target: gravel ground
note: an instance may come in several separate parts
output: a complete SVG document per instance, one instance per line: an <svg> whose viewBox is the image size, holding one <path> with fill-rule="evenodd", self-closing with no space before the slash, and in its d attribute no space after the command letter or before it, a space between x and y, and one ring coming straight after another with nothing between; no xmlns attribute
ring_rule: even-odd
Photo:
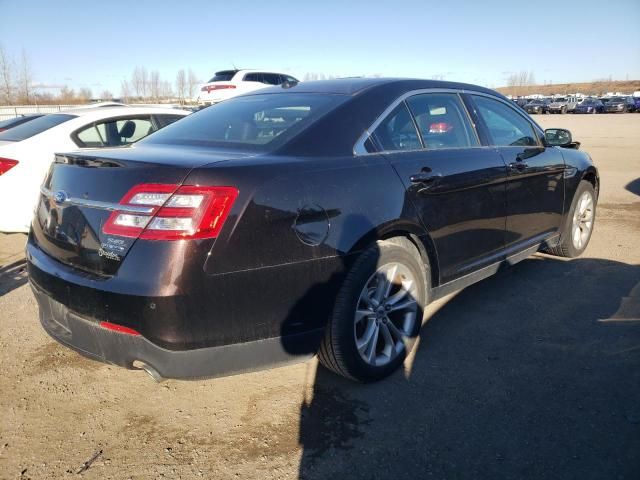
<svg viewBox="0 0 640 480"><path fill-rule="evenodd" d="M602 189L595 232L584 257L568 261L540 254L430 306L418 346L403 371L377 385L352 385L318 367L316 360L280 369L207 381L154 383L144 374L90 361L50 340L38 324L36 306L23 272L24 235L0 236L0 479L89 478L93 479L196 478L324 479L329 478L425 478L640 479L640 166L640 114L586 116L537 116L542 126L568 127L601 169Z"/></svg>

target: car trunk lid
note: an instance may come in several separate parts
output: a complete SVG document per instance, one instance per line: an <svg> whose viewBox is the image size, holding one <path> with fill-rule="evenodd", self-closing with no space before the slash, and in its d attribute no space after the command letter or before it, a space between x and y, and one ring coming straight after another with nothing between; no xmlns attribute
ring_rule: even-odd
<svg viewBox="0 0 640 480"><path fill-rule="evenodd" d="M164 145L159 147L109 149L87 153L57 155L43 184L32 224L32 232L35 242L40 249L60 262L87 272L100 275L115 275L138 237L105 233L105 226L114 212L140 213L152 215L155 207L148 205L138 206L122 205L125 196L139 185L162 185L167 193L171 194L176 191L193 168L207 164L225 161L238 156L238 154L213 153L195 149L179 148Z"/></svg>

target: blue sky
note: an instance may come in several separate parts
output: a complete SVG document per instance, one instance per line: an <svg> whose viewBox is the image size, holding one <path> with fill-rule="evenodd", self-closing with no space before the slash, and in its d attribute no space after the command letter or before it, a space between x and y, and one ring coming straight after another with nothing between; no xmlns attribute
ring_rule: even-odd
<svg viewBox="0 0 640 480"><path fill-rule="evenodd" d="M163 79L173 81L179 68L192 68L200 78L207 79L217 70L233 67L262 68L286 72L303 78L307 71L337 76L372 75L432 78L436 76L493 87L503 86L510 71L533 70L537 83L583 81L605 78L640 79L640 0L580 1L435 1L422 0L364 1L244 0L172 1L158 0L60 1L0 0L0 42L8 53L18 59L23 48L29 57L35 83L68 86L72 88L90 87L96 95L107 89L119 95L121 78L129 78L136 65L159 71Z"/></svg>

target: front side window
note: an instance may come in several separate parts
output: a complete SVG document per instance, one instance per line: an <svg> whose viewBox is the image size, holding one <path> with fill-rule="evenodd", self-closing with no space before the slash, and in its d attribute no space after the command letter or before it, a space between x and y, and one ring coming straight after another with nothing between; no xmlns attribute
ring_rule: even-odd
<svg viewBox="0 0 640 480"><path fill-rule="evenodd" d="M422 148L421 142L412 119L411 114L404 101L402 102L384 119L374 131L373 136L382 151L416 150Z"/></svg>
<svg viewBox="0 0 640 480"><path fill-rule="evenodd" d="M538 143L535 136L533 128L529 122L514 109L496 100L482 96L472 95L479 113L487 127L492 138L493 145L498 146L536 146Z"/></svg>
<svg viewBox="0 0 640 480"><path fill-rule="evenodd" d="M426 149L461 148L478 146L479 142L471 125L465 110L457 94L451 93L427 93L413 96L406 100L413 115L425 145Z"/></svg>
<svg viewBox="0 0 640 480"><path fill-rule="evenodd" d="M272 85L279 85L283 82L282 81L279 74L269 73L264 73L263 75L264 83Z"/></svg>

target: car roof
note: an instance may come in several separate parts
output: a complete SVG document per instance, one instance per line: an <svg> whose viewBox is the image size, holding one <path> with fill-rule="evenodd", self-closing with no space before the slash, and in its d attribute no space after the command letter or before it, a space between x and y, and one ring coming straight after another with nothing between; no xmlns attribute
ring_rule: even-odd
<svg viewBox="0 0 640 480"><path fill-rule="evenodd" d="M113 107L86 107L70 109L59 112L57 113L71 115L79 117L86 117L107 118L113 116L124 116L144 114L182 114L186 115L193 112L179 109L163 107L137 107L133 106L127 107L115 106Z"/></svg>
<svg viewBox="0 0 640 480"><path fill-rule="evenodd" d="M407 78L376 78L354 77L328 80L302 82L292 85L276 86L258 90L249 94L283 93L287 92L306 93L318 93L352 95L356 95L373 88L385 86L393 86L401 90L403 86L408 90L431 89L451 89L484 92L503 97L499 93L480 86L462 83L436 80L415 79Z"/></svg>

